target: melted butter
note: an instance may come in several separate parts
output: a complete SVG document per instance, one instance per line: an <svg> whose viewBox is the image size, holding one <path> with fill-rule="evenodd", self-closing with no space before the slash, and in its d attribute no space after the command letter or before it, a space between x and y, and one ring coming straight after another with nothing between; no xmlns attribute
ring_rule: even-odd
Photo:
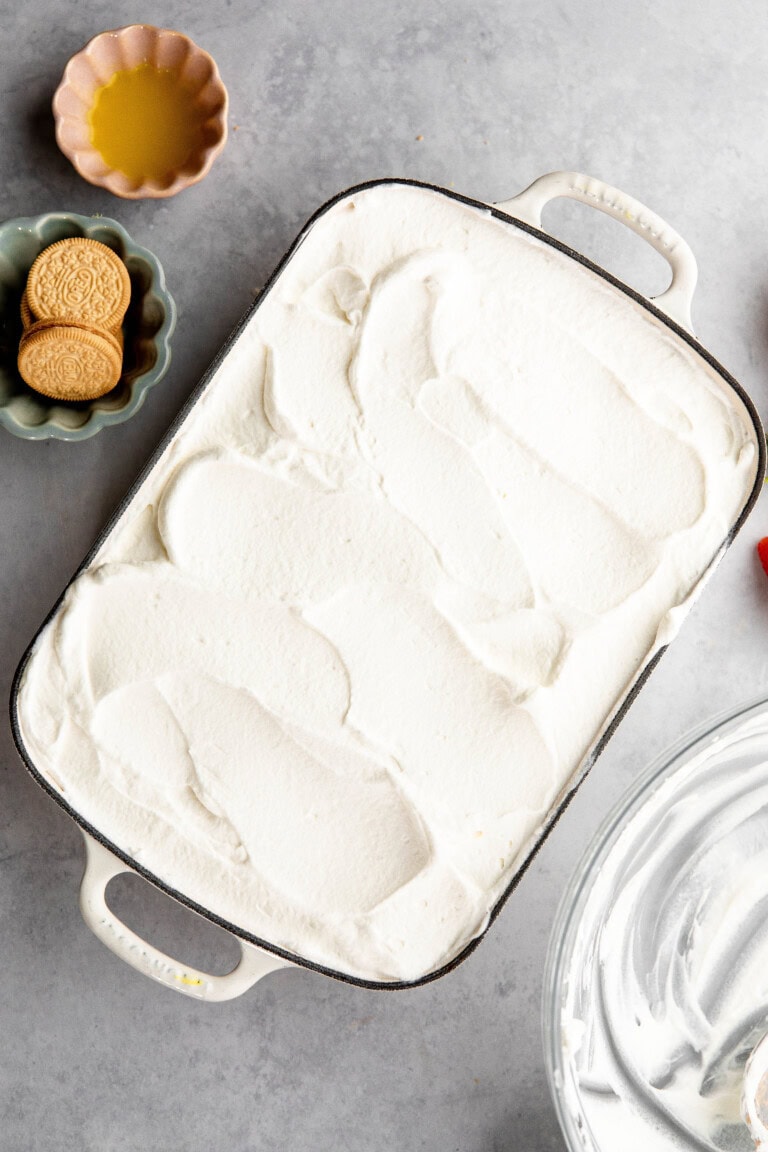
<svg viewBox="0 0 768 1152"><path fill-rule="evenodd" d="M170 69L158 69L147 62L134 68L116 72L107 84L98 90L89 117L92 144L108 165L140 183L146 180L165 181L172 171L183 166L203 144L203 125L207 117L206 112L195 106L195 93L181 83L178 74Z"/></svg>

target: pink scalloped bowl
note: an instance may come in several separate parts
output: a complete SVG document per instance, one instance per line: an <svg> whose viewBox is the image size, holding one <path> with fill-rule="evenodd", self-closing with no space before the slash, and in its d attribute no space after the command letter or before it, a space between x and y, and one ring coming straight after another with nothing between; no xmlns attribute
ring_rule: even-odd
<svg viewBox="0 0 768 1152"><path fill-rule="evenodd" d="M213 58L182 33L149 25L131 25L97 34L69 61L53 100L57 144L83 178L123 198L132 199L169 197L202 180L225 145L227 134L228 96ZM92 144L89 116L96 94L117 72L132 69L147 63L176 74L186 90L192 92L196 108L207 114L201 129L201 144L180 167L172 169L162 181L150 180L140 183L107 164Z"/></svg>

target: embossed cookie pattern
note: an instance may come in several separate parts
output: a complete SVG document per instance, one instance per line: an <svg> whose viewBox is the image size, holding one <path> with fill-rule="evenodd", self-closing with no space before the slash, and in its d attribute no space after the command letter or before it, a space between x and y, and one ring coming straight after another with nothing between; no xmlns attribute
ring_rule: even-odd
<svg viewBox="0 0 768 1152"><path fill-rule="evenodd" d="M56 399L79 400L95 399L111 390L119 380L121 368L121 357L114 340L82 328L51 326L30 333L21 340L18 362L19 370L26 382L38 392Z"/></svg>
<svg viewBox="0 0 768 1152"><path fill-rule="evenodd" d="M71 238L51 245L40 254L30 270L27 285L27 300L31 312L39 319L71 320L109 328L121 321L130 300L130 282L126 267L116 254L104 245L87 238Z"/></svg>

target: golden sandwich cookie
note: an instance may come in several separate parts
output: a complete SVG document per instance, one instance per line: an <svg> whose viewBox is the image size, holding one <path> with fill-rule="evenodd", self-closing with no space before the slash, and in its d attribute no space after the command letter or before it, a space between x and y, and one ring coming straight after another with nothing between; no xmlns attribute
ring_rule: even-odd
<svg viewBox="0 0 768 1152"><path fill-rule="evenodd" d="M82 326L45 324L36 325L22 337L18 357L19 372L27 384L36 391L51 398L63 400L88 400L97 398L109 392L118 383L122 369L122 357L117 337Z"/></svg>
<svg viewBox="0 0 768 1152"><path fill-rule="evenodd" d="M131 286L127 268L121 259L107 246L89 238L78 237L59 241L44 249L33 263L28 276L26 290L26 305L32 319L81 323L100 328L113 329L120 325L130 302Z"/></svg>

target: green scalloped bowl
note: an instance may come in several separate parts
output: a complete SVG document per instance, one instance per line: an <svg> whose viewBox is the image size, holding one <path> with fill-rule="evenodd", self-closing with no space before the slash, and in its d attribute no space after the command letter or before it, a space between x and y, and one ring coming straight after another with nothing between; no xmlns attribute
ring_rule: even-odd
<svg viewBox="0 0 768 1152"><path fill-rule="evenodd" d="M102 428L128 420L140 407L149 389L164 377L170 362L170 339L176 323L176 307L166 287L163 269L154 254L134 242L120 223L108 218L56 212L33 217L20 217L0 224L0 424L14 435L29 439L83 440L97 434ZM55 241L75 237L88 237L102 242L118 254L128 269L132 290L131 301L123 324L125 344L122 376L114 390L93 401L66 402L50 400L28 388L17 371L17 353L21 333L20 302L29 269L39 253Z"/></svg>

